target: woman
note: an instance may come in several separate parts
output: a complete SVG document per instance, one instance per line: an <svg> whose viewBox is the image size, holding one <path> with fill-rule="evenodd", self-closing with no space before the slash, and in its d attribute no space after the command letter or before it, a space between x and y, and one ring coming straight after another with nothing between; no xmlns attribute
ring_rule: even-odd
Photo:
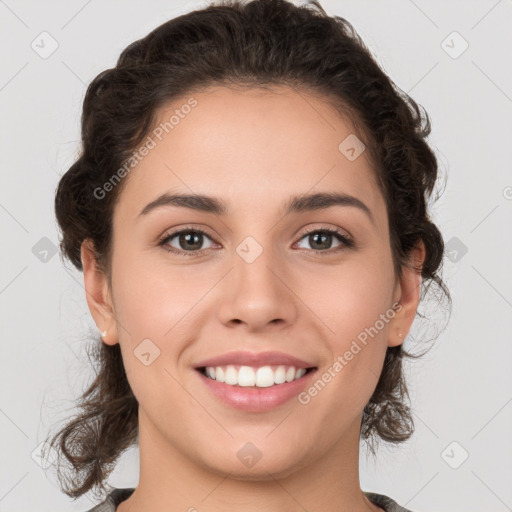
<svg viewBox="0 0 512 512"><path fill-rule="evenodd" d="M136 489L113 489L93 511L152 512L175 510L297 511L408 511L389 496L361 490L359 483L359 441L367 442L374 455L377 439L400 444L415 431L402 369L403 345L424 293L433 282L449 297L439 274L444 249L441 234L429 217L426 204L437 180L437 160L426 140L431 127L415 102L392 84L346 19L328 16L317 1L301 8L283 0L256 0L247 3L225 2L172 19L123 51L115 68L100 73L88 87L83 107L81 156L62 177L56 192L56 215L62 232L61 251L84 275L87 302L102 339L97 348L99 374L81 401L82 412L52 439L73 466L63 492L75 498L103 485L121 453L136 443L140 450L140 480Z"/></svg>

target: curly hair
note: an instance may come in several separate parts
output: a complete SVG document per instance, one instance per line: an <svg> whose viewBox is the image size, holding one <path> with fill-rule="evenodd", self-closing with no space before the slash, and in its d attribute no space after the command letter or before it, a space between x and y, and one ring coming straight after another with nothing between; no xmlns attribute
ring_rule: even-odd
<svg viewBox="0 0 512 512"><path fill-rule="evenodd" d="M112 221L114 208L126 181L122 181L99 201L95 193L124 165L153 126L159 109L172 100L213 85L250 88L284 85L320 96L350 118L365 142L387 208L393 261L396 275L400 277L412 251L422 240L425 247L425 262L414 269L422 276L422 298L434 282L452 305L450 295L440 276L444 250L442 235L428 215L427 201L431 198L438 175L437 158L426 140L431 130L429 116L388 78L351 24L340 16L328 16L317 0L298 7L286 0L222 0L203 9L196 10L167 21L143 38L132 43L121 53L115 67L102 72L87 86L81 121L81 151L78 158L61 178L55 194L55 213L61 232L60 248L62 255L82 272L81 245L87 239L92 241L98 266L111 281ZM68 496L76 498L98 486L105 492L104 483L124 450L138 442L138 404L127 380L119 345L109 346L96 339L92 349L98 368L96 378L77 402L80 412L55 435L48 446L56 446L72 465L66 483L58 467L61 487ZM387 349L383 368L374 392L363 412L360 438L367 441L375 456L374 441L380 439L396 444L407 440L415 430L402 365L404 357L417 357L398 345Z"/></svg>

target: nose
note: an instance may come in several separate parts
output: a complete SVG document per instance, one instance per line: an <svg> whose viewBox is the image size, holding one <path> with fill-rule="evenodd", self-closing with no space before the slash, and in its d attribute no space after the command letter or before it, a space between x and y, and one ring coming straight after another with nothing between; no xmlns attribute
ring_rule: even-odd
<svg viewBox="0 0 512 512"><path fill-rule="evenodd" d="M271 245L263 246L250 239L240 244L233 258L233 266L222 286L222 294L219 312L220 319L225 325L234 324L246 324L247 329L253 331L264 329L268 325L280 325L284 328L293 324L297 316L299 299L293 290L293 279L291 271L272 249Z"/></svg>

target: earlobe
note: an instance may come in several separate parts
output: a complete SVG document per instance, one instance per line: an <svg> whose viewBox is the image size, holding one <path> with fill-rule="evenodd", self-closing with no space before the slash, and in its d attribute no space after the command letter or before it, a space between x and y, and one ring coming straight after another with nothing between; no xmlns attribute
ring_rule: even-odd
<svg viewBox="0 0 512 512"><path fill-rule="evenodd" d="M100 332L103 342L110 345L114 345L118 342L116 325L113 305L111 300L107 277L105 273L98 267L94 249L94 243L89 239L85 239L81 246L81 258L84 276L84 285L86 294L86 298L91 314Z"/></svg>
<svg viewBox="0 0 512 512"><path fill-rule="evenodd" d="M398 286L399 297L397 301L400 305L389 327L388 340L388 346L397 346L403 343L413 323L419 303L422 280L421 271L425 257L425 247L423 241L420 241L416 247L411 251L408 265L402 267L402 274Z"/></svg>

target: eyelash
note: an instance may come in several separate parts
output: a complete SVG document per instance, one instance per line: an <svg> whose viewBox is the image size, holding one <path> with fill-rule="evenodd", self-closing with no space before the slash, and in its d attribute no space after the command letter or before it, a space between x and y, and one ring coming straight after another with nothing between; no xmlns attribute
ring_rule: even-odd
<svg viewBox="0 0 512 512"><path fill-rule="evenodd" d="M351 248L355 247L355 243L349 238L339 231L334 229L320 227L322 228L315 228L305 231L300 238L299 241L306 237L308 235L314 233L330 234L335 236L343 244L334 249L318 250L310 249L306 251L316 253L315 256L326 256L331 255L347 248ZM186 227L171 233L166 233L163 238L162 237L158 243L158 245L163 247L164 250L185 257L192 257L196 256L201 252L215 250L213 249L209 249L197 251L183 251L167 245L167 242L179 234L192 232L204 235L213 240L213 238L206 232L198 228Z"/></svg>

